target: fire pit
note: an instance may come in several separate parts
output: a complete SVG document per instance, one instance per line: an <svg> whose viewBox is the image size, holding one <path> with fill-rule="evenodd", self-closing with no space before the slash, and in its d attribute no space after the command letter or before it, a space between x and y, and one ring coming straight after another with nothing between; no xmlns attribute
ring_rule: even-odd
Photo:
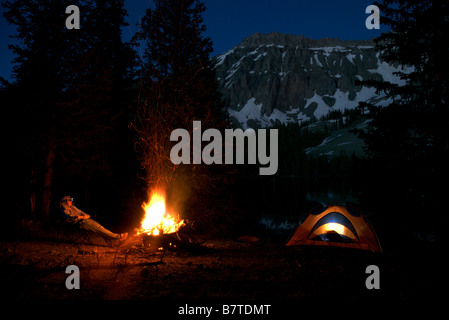
<svg viewBox="0 0 449 320"><path fill-rule="evenodd" d="M180 239L177 234L178 230L185 225L184 220L177 218L166 210L165 192L161 190L157 189L151 193L149 202L142 205L145 213L143 220L142 220L140 228L136 229L136 236L140 237L142 241L142 245L146 248L150 247L155 250L162 249L166 249L176 246L176 241Z"/></svg>
<svg viewBox="0 0 449 320"><path fill-rule="evenodd" d="M145 212L145 215L140 228L137 232L139 234L144 233L156 236L162 233L167 234L174 233L178 231L180 227L184 225L184 221L182 219L176 218L166 210L165 194L162 190L156 190L151 193L150 200L148 203L144 203L142 206Z"/></svg>
<svg viewBox="0 0 449 320"><path fill-rule="evenodd" d="M145 213L140 227L135 229L135 233L122 243L119 248L120 251L136 251L147 255L161 251L164 258L166 250L180 249L199 252L202 248L202 243L193 238L190 233L194 229L191 221L180 219L167 212L165 202L165 192L158 190L151 192L150 201L141 205Z"/></svg>

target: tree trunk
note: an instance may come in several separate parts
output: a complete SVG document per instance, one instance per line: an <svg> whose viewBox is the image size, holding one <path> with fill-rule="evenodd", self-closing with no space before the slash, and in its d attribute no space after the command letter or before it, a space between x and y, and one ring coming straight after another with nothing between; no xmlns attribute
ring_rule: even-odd
<svg viewBox="0 0 449 320"><path fill-rule="evenodd" d="M55 147L51 145L47 155L46 162L46 169L43 181L42 205L42 217L46 220L49 216L50 209L51 193L51 189L53 177L53 162L55 158Z"/></svg>
<svg viewBox="0 0 449 320"><path fill-rule="evenodd" d="M36 199L37 179L37 172L36 168L34 164L32 164L30 182L30 210L32 215L34 216L36 212Z"/></svg>

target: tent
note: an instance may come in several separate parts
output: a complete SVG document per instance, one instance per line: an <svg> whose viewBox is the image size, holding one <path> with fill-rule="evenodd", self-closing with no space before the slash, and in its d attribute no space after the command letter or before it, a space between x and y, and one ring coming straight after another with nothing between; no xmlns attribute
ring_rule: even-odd
<svg viewBox="0 0 449 320"><path fill-rule="evenodd" d="M373 228L365 216L359 210L354 207L349 205L345 206L329 205L326 207L322 206L311 211L307 218L296 230L290 240L288 241L287 246L302 245L323 245L363 249L375 252L382 252L382 250L376 234Z"/></svg>

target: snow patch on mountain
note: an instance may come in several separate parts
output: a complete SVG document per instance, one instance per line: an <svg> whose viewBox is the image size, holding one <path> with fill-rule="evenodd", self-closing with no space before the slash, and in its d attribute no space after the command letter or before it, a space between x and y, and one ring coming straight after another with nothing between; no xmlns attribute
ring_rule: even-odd
<svg viewBox="0 0 449 320"><path fill-rule="evenodd" d="M236 47L216 57L217 76L228 111L235 124L243 128L272 126L277 123L300 122L314 117L319 118L332 110L341 110L355 108L362 101L386 104L384 96L376 94L375 89L355 85L355 80L384 80L401 85L405 82L394 72L401 71L400 67L390 65L380 59L380 54L375 49L372 41L341 41L337 39L326 39L314 40L299 36L292 36L273 33L268 35L256 34L249 37Z"/></svg>
<svg viewBox="0 0 449 320"><path fill-rule="evenodd" d="M255 98L250 98L247 102L242 109L238 111L228 108L228 112L230 116L235 118L240 123L243 130L245 130L251 127L251 122L255 122L259 123L263 127L270 127L278 123L283 123L283 124L294 121L294 119L290 117L285 113L275 109L269 117L261 112L262 108L262 104L256 103Z"/></svg>

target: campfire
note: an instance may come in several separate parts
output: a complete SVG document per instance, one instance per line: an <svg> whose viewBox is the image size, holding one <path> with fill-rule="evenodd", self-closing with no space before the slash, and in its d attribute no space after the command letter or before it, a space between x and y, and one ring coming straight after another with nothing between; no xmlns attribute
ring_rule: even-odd
<svg viewBox="0 0 449 320"><path fill-rule="evenodd" d="M164 252L168 249L181 248L195 250L202 244L187 234L191 227L191 223L186 220L181 219L167 209L165 192L161 189L155 189L150 195L148 202L141 205L145 213L140 226L135 229L135 234L127 240L126 244L121 246L121 248L129 248L133 247L141 249L145 249L160 251Z"/></svg>
<svg viewBox="0 0 449 320"><path fill-rule="evenodd" d="M136 230L138 235L143 234L151 236L158 236L162 234L167 234L176 233L184 224L184 220L176 218L167 211L166 206L166 200L165 193L161 190L154 190L150 196L149 202L142 205L145 214L140 228Z"/></svg>

